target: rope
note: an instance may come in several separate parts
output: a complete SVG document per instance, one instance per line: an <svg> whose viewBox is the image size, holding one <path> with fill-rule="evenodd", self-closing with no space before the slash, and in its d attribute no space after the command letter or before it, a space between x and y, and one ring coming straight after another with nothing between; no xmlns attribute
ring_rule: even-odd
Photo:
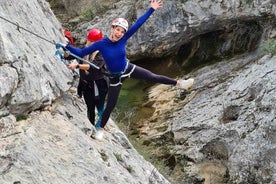
<svg viewBox="0 0 276 184"><path fill-rule="evenodd" d="M44 38L44 37L41 36L23 27L19 25L19 24L9 20L8 19L1 16L0 17L0 18L10 23L11 24L15 25L16 26L18 31L20 32L20 28L21 29L27 32L28 32L33 35L49 43L54 44L55 44L55 41L54 40L52 41L49 40Z"/></svg>
<svg viewBox="0 0 276 184"><path fill-rule="evenodd" d="M49 43L56 45L56 42L54 40L52 41L49 40L25 28L19 25L19 24L12 21L8 19L3 17L0 14L0 18L6 21L11 24L15 25L16 26L18 31L20 32L20 28L21 29L41 39ZM88 61L87 61L80 57L70 52L67 53L78 59L88 64L92 67L96 68L96 69L100 70L100 68L92 63ZM58 55L62 56L59 54L58 54ZM57 52L56 53L57 55ZM61 59L62 61L62 58Z"/></svg>
<svg viewBox="0 0 276 184"><path fill-rule="evenodd" d="M78 56L72 53L68 50L66 48L66 53L67 53L76 58L76 59L80 59L79 60L84 62L84 63L88 64L92 67L98 70L101 70L99 69L101 68L96 65Z"/></svg>

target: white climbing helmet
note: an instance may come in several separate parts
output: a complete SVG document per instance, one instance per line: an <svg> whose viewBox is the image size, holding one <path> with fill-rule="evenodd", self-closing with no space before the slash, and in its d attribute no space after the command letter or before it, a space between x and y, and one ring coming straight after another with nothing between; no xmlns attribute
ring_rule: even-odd
<svg viewBox="0 0 276 184"><path fill-rule="evenodd" d="M112 22L112 26L119 26L123 28L127 31L128 29L128 24L127 20L126 20L123 18L117 18Z"/></svg>

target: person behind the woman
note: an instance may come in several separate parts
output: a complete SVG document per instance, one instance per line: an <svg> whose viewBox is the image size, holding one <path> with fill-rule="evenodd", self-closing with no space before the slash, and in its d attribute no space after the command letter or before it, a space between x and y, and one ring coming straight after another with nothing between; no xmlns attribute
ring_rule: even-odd
<svg viewBox="0 0 276 184"><path fill-rule="evenodd" d="M120 90L121 89L123 80L128 77L131 78L145 80L150 82L178 86L185 90L189 89L194 84L194 79L191 78L187 80L177 80L164 76L155 74L143 68L130 63L126 57L126 45L127 41L143 24L150 16L154 11L162 7L163 5L161 0L151 0L150 7L128 30L128 22L122 18L118 18L113 21L111 28L111 34L107 37L105 37L101 40L88 47L81 49L74 47L68 44L65 47L71 52L77 55L82 57L91 53L97 50L101 52L106 64L108 70L110 74L110 83L107 100L106 107L103 113L100 125L101 128L97 132L95 136L96 139L102 139L105 126L117 102Z"/></svg>
<svg viewBox="0 0 276 184"><path fill-rule="evenodd" d="M108 89L108 83L107 79L100 70L96 69L92 67L88 64L82 63L81 60L79 65L73 62L67 67L70 69L79 68L80 75L78 89L78 94L81 98L83 95L87 108L87 115L89 120L94 127L95 125L95 107L97 108L98 114L98 118L101 119L104 108L105 101ZM105 63L102 56L100 52L96 51L84 57L88 61L101 68L101 70L104 70L104 65ZM85 46L87 47L91 45L95 42L102 39L103 37L101 30L95 28L88 31L87 35L86 44Z"/></svg>

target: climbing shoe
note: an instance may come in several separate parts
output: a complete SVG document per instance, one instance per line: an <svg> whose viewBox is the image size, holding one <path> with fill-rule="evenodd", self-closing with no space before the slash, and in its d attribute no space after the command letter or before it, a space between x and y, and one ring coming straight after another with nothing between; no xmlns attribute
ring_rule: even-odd
<svg viewBox="0 0 276 184"><path fill-rule="evenodd" d="M95 139L98 140L102 140L104 136L104 129L100 129L96 132L95 137Z"/></svg>
<svg viewBox="0 0 276 184"><path fill-rule="evenodd" d="M186 80L180 80L179 83L180 83L179 87L185 90L187 90L193 86L194 80L193 78L190 78Z"/></svg>

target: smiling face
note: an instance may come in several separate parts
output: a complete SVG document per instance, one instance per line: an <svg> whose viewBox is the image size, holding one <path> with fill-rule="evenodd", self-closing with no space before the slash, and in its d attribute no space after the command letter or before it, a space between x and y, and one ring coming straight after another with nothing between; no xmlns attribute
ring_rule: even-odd
<svg viewBox="0 0 276 184"><path fill-rule="evenodd" d="M126 31L123 27L117 26L112 26L111 30L111 34L109 38L110 38L111 41L115 42L120 40L124 35Z"/></svg>

